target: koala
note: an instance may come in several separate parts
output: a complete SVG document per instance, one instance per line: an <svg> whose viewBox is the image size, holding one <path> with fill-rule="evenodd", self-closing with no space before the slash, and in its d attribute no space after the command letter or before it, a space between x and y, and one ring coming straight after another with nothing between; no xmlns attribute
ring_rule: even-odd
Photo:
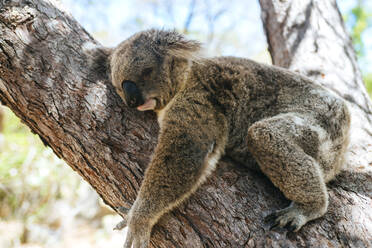
<svg viewBox="0 0 372 248"><path fill-rule="evenodd" d="M156 111L160 129L158 142L136 199L123 222L118 224L117 229L129 226L124 248L148 247L152 228L163 214L174 208L192 194L214 170L219 159L225 154L242 164L263 172L291 203L288 207L274 212L266 217L273 227L284 227L291 231L297 231L309 221L323 216L327 210L328 196L326 185L341 169L348 144L350 121L350 114L344 101L318 84L303 76L278 67L261 64L248 59L229 57L206 58L200 55L201 44L193 40L189 40L175 31L159 30L153 29L137 33L114 48L101 53L102 68L109 71L112 83L118 94L127 106L142 111Z"/></svg>

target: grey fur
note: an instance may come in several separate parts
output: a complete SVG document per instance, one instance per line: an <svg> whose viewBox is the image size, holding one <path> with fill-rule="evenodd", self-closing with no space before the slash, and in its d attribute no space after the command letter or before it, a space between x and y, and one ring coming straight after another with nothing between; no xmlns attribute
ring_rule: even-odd
<svg viewBox="0 0 372 248"><path fill-rule="evenodd" d="M164 213L170 210L194 192L197 188L213 170L217 161L224 153L244 164L255 159L259 165L251 168L261 170L293 203L287 208L276 212L266 218L274 222L274 226L286 227L296 232L308 221L320 217L326 212L328 204L328 196L325 183L332 179L340 171L348 143L350 116L344 101L309 79L281 68L260 64L247 59L230 57L202 58L198 56L199 42L188 40L175 31L149 30L136 34L116 47L110 57L112 83L123 100L122 81L129 80L135 83L146 101L146 107L137 106L139 110L150 109L156 111L161 129L156 149L135 202L129 212L125 221L117 227L123 227L127 222L129 229L125 247L147 247L152 227Z"/></svg>

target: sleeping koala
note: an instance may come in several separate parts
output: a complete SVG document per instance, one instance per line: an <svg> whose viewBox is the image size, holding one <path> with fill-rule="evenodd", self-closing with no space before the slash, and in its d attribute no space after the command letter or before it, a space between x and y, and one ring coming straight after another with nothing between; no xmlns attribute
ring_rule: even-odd
<svg viewBox="0 0 372 248"><path fill-rule="evenodd" d="M152 159L147 169L137 198L124 221L118 224L118 229L127 225L129 229L124 247L148 247L152 228L163 214L176 206L193 193L214 170L219 159L225 153L241 163L255 159L259 168L292 202L287 208L277 211L266 217L276 226L285 227L292 231L297 231L309 221L321 217L327 211L328 199L326 184L340 171L348 143L350 116L344 101L309 79L281 68L260 64L247 59L231 57L203 58L198 55L200 43L186 38L177 32L152 29L137 33L114 48L101 54L101 60L106 61L114 87L127 106L142 111L156 111L160 128L160 136Z"/></svg>

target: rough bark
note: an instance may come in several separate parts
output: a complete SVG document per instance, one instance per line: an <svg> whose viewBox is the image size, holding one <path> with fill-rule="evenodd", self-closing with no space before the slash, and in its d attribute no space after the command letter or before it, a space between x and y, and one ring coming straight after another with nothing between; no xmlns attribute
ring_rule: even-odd
<svg viewBox="0 0 372 248"><path fill-rule="evenodd" d="M96 71L90 70L87 62L90 55L86 48L99 44L53 1L41 0L0 0L0 99L20 117L35 133L88 182L92 185L108 205L115 209L120 206L129 207L134 200L155 143L158 128L153 114L134 111L125 107L106 78ZM278 190L261 174L250 171L241 165L236 164L224 157L217 170L203 186L185 203L162 219L154 229L151 242L153 247L305 247L347 246L360 247L371 245L372 228L370 224L372 220L370 209L372 190L370 182L362 185L361 181L372 182L372 175L364 173L356 174L344 173L330 191L331 207L325 217L307 224L298 234L288 233L282 229L276 232L269 231L261 219L269 212L285 206L289 203Z"/></svg>

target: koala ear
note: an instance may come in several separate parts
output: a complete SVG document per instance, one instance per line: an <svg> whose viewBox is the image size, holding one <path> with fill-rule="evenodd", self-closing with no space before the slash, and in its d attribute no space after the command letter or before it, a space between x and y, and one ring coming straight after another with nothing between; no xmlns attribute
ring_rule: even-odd
<svg viewBox="0 0 372 248"><path fill-rule="evenodd" d="M186 39L183 35L175 31L176 30L170 31L165 31L161 30L159 31L155 31L156 33L155 37L155 41L160 47L163 52L164 53L169 55L186 59L193 59L197 58L199 53L201 49L201 43L195 40L190 40Z"/></svg>
<svg viewBox="0 0 372 248"><path fill-rule="evenodd" d="M113 48L101 47L96 47L89 49L85 49L88 56L88 65L91 72L98 76L99 79L106 79L110 77L110 59L114 49Z"/></svg>
<svg viewBox="0 0 372 248"><path fill-rule="evenodd" d="M187 59L196 57L199 52L200 52L201 48L201 43L197 41L193 40L188 40L186 39L182 36L180 36L179 39L169 43L168 48L168 54L173 55L171 56L179 57Z"/></svg>
<svg viewBox="0 0 372 248"><path fill-rule="evenodd" d="M201 49L201 43L197 41L191 40L185 40L183 41L179 41L174 44L170 45L168 53L173 56L188 59L194 59L198 56Z"/></svg>

